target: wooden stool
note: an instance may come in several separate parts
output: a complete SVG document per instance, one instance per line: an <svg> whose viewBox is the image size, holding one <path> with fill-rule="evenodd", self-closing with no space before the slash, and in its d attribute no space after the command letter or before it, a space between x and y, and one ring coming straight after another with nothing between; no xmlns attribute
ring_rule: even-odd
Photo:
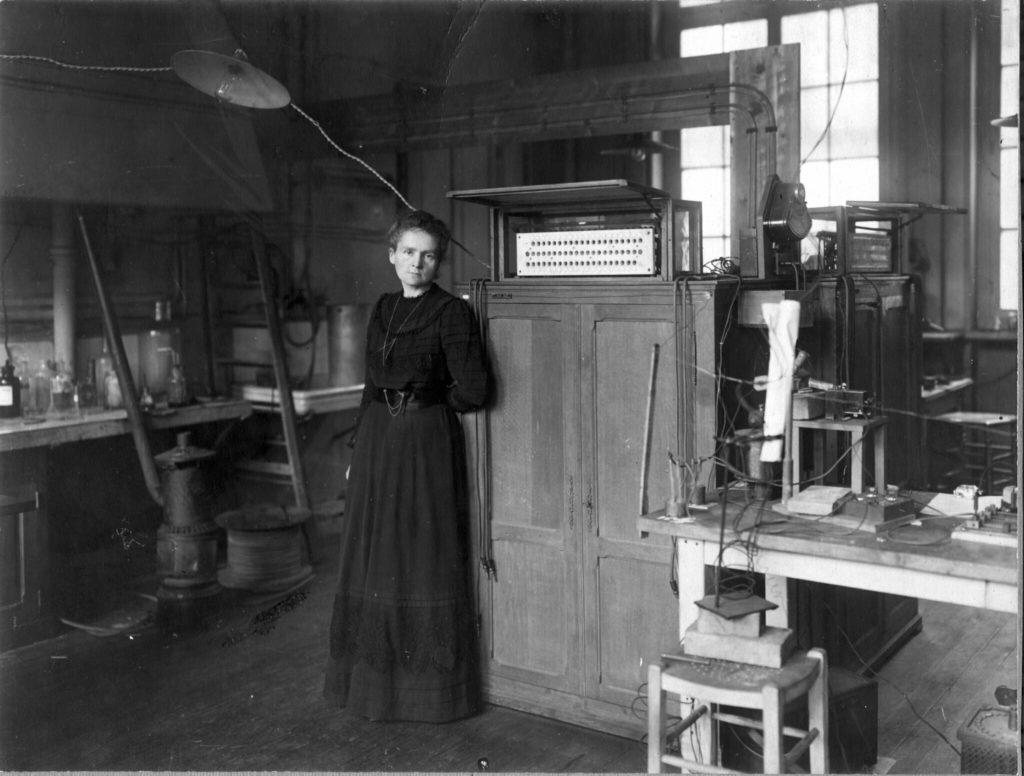
<svg viewBox="0 0 1024 776"><path fill-rule="evenodd" d="M819 433L814 442L814 475L819 476L834 462L827 460L821 432L830 432L848 434L851 449L850 476L850 488L855 494L864 492L864 465L862 451L870 436L873 442L874 485L880 492L885 490L885 473L886 425L889 419L883 415L867 418L849 418L838 420L821 419L805 420L793 420L792 457L796 473L794 477L794 493L800 491L802 466L801 430L811 430Z"/></svg>
<svg viewBox="0 0 1024 776"><path fill-rule="evenodd" d="M794 654L780 669L726 661L695 658L674 660L669 657L650 665L648 680L648 773L661 773L665 763L692 772L730 773L734 771L722 767L715 720L763 731L763 773L784 773L810 748L811 773L827 773L828 763L828 670L825 652L817 648ZM698 736L711 762L705 763L665 753L667 739L680 734L698 723ZM783 710L789 701L803 696L807 698L808 730L783 726ZM680 698L693 698L693 712L667 729L666 698L669 691ZM719 704L762 711L762 721L717 711ZM800 738L788 753L783 750L783 736Z"/></svg>
<svg viewBox="0 0 1024 776"><path fill-rule="evenodd" d="M951 451L958 459L959 467L946 473L943 477L954 480L959 477L959 482L954 481L947 483L952 487L961 484L976 484L985 494L995 495L1002 486L1015 484L1017 474L1016 449L1016 415L999 413L957 411L939 415L931 420L958 426L961 431L960 446Z"/></svg>

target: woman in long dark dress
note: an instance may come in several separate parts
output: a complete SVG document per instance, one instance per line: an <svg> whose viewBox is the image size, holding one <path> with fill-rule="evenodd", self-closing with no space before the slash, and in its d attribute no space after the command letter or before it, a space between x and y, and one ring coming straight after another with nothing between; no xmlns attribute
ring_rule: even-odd
<svg viewBox="0 0 1024 776"><path fill-rule="evenodd" d="M469 578L465 448L457 413L479 409L487 398L488 380L479 336L470 306L433 283L451 238L444 222L421 210L397 220L389 232L389 258L402 285L402 291L380 297L367 328L365 385L355 433L342 536L339 581L330 631L330 655L324 692L329 702L371 719L443 722L471 715L479 709L480 693L475 616Z"/></svg>

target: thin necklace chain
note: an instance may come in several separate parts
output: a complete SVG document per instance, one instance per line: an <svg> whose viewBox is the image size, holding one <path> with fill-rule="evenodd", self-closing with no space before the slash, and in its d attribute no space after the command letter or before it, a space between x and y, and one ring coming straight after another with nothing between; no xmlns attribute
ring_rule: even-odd
<svg viewBox="0 0 1024 776"><path fill-rule="evenodd" d="M397 300L390 316L385 335L384 341L380 349L382 356L382 366L385 365L397 342L398 335L402 332L404 327L418 308L428 293L424 292L418 298L416 303L405 317L402 322L396 330L394 337L389 346L388 339L390 336L391 328L394 318L400 304L401 298Z"/></svg>

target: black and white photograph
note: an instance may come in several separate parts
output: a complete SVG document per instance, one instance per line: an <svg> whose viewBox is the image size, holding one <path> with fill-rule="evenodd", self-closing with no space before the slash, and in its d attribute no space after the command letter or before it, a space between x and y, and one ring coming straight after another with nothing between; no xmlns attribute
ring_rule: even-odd
<svg viewBox="0 0 1024 776"><path fill-rule="evenodd" d="M0 0L0 695L0 772L1021 774L1021 339L1020 6L1018 0Z"/></svg>

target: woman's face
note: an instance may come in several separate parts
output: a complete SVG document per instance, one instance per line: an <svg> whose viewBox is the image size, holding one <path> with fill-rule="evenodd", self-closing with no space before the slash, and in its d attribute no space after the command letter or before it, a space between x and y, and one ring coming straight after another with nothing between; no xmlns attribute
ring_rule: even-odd
<svg viewBox="0 0 1024 776"><path fill-rule="evenodd" d="M408 229L400 235L396 248L389 250L389 260L394 265L396 274L402 284L405 294L415 296L427 290L437 275L441 258L438 252L438 241L436 237L420 229Z"/></svg>

